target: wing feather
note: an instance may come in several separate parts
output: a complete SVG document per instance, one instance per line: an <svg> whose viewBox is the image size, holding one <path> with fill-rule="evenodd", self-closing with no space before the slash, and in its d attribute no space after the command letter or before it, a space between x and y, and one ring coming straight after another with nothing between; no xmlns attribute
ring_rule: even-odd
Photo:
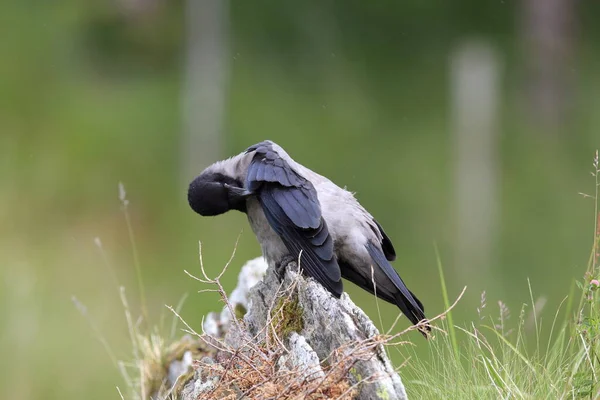
<svg viewBox="0 0 600 400"><path fill-rule="evenodd" d="M257 195L268 222L273 229L280 237L292 255L300 258L300 265L307 274L315 279L338 298L343 290L340 268L333 250L333 243L326 222L323 218L316 190L312 184L292 168L289 164L275 149L271 142L263 142L249 148L247 152L255 152L249 166L246 181L246 188Z"/></svg>
<svg viewBox="0 0 600 400"><path fill-rule="evenodd" d="M287 187L292 186L283 167L281 166L275 166L274 168L275 172L276 180L282 184L282 185Z"/></svg>
<svg viewBox="0 0 600 400"><path fill-rule="evenodd" d="M366 247L375 264L381 269L390 281L391 281L398 291L395 297L395 302L405 315L415 324L424 319L425 317L422 303L415 297L413 293L409 291L405 284L396 271L389 263L383 252L378 246L371 242L368 242Z"/></svg>

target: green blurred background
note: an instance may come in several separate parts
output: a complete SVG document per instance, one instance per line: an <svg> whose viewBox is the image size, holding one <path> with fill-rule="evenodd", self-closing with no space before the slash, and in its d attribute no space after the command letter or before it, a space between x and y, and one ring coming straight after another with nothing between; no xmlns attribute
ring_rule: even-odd
<svg viewBox="0 0 600 400"><path fill-rule="evenodd" d="M116 0L109 2L63 2L7 1L0 3L0 258L1 268L0 397L14 399L119 398L114 386L125 386L94 331L70 300L75 295L119 359L130 360L131 348L117 286L94 239L99 237L108 262L127 291L135 314L140 308L131 244L117 191L118 181L125 185L152 323L172 320L164 305L175 305L184 293L190 293L181 315L198 330L202 316L222 305L182 271L198 271L197 241L203 241L205 264L215 275L228 259L239 232L243 229L233 267L224 278L228 289L234 288L237 268L261 251L242 213L210 218L196 216L186 204L187 181L211 161L236 154L257 141L272 139L284 147L295 159L353 191L390 234L399 256L395 266L432 315L443 311L434 245L438 246L452 298L466 285L468 292L457 308L457 323L474 320L482 290L487 292L488 312L497 313L497 300L507 303L516 321L521 303L530 303L526 280L530 277L535 295L548 299L542 317L549 318L587 264L594 222L593 202L577 193L594 191L590 170L593 153L600 143L600 51L599 4L591 1L560 0L484 1L325 1L321 2ZM379 322L373 297L347 283L346 287L355 302ZM473 94L460 106L463 81L455 81L457 64L469 69L473 63L475 72L463 74ZM381 303L385 328L389 327L398 309ZM410 335L425 357L427 342ZM477 72L480 64L492 71L491 80ZM466 48L467 63L458 61Z"/></svg>

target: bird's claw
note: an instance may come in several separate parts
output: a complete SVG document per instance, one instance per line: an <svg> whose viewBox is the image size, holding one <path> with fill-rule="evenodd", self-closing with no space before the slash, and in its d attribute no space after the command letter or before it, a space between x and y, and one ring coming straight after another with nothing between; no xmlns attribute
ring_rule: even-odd
<svg viewBox="0 0 600 400"><path fill-rule="evenodd" d="M285 269L287 265L293 262L297 262L296 258L290 255L285 255L280 261L276 263L275 267L275 271L280 281L282 281L285 275Z"/></svg>

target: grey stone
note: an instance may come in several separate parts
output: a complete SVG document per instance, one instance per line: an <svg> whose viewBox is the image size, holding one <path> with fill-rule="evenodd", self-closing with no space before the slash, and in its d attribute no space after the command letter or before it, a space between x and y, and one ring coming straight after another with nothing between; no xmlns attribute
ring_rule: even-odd
<svg viewBox="0 0 600 400"><path fill-rule="evenodd" d="M281 285L273 268L269 268L263 280L250 291L249 296L252 306L245 318L251 335L259 333L267 322L269 309L273 307L275 294L295 284L300 306L303 310L304 329L299 333L321 361L330 355L333 351L350 342L363 340L379 334L378 330L366 314L354 304L345 292L340 299L334 298L325 288L312 279L299 275L295 263L290 263L286 268L285 277ZM350 377L350 382L354 384L359 379L374 377L373 381L364 382L359 385L358 399L372 399L403 400L407 398L404 386L398 374L392 366L382 346L378 345L374 350L371 357L357 362ZM304 357L298 354L298 358Z"/></svg>
<svg viewBox="0 0 600 400"><path fill-rule="evenodd" d="M281 370L297 369L305 371L307 380L320 378L325 375L320 363L335 351L350 352L354 349L353 343L371 338L379 333L372 321L355 305L345 293L337 300L328 291L316 282L299 274L295 263L291 263L286 266L284 279L281 283L271 265L267 270L266 265L262 258L250 261L252 267L242 268L238 285L230 301L244 305L247 311L240 331L237 324L231 324L231 313L226 309L220 314L215 314L205 320L204 330L220 335L228 345L234 348L253 338L258 342L266 340L264 327L270 321L271 315L280 298L288 294L293 290L297 294L298 304L302 308L303 328L301 332L292 332L283 342L288 351L277 361L277 367ZM353 366L348 377L351 384L357 384L358 394L357 399L364 400L378 399L393 400L403 400L407 398L404 386L398 374L392 366L382 346L373 344L372 348L362 351L362 355ZM195 399L201 393L214 387L215 381L209 377L204 377L197 371L193 380L183 389L182 398L186 400ZM264 276L262 281L252 280L260 274L256 271L261 271Z"/></svg>
<svg viewBox="0 0 600 400"><path fill-rule="evenodd" d="M189 367L192 365L193 360L191 351L186 351L183 356L181 360L175 360L169 365L168 374L168 379L171 386L175 385L176 381L182 375L188 372Z"/></svg>

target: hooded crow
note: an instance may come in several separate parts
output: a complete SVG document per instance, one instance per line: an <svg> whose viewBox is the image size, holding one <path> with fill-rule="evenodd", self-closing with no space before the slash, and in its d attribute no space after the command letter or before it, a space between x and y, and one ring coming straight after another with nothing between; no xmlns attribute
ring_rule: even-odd
<svg viewBox="0 0 600 400"><path fill-rule="evenodd" d="M304 272L322 285L338 299L343 291L342 277L390 303L397 305L414 325L425 318L423 305L407 287L390 263L397 257L392 243L378 222L361 206L352 193L339 187L328 179L297 163L279 146L271 141L264 141L250 147L240 155L212 164L190 183L188 193L188 201L193 210L202 216L212 216L235 210L246 213L250 224L261 246L263 254L269 263L276 265L300 258L300 264ZM429 325L425 324L424 329L430 330Z"/></svg>

